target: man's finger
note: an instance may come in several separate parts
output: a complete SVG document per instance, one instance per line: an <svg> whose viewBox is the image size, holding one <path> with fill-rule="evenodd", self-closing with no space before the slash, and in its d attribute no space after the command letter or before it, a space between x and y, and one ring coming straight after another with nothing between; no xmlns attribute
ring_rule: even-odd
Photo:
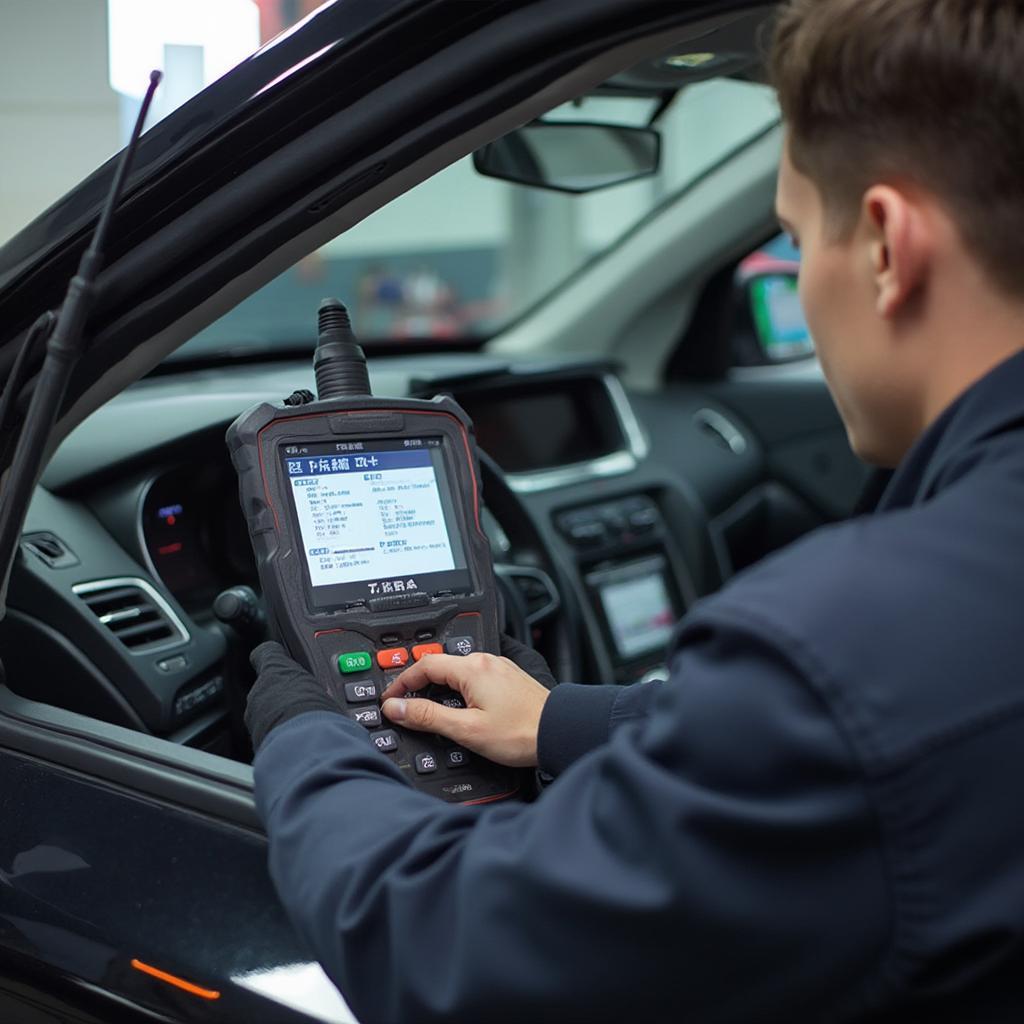
<svg viewBox="0 0 1024 1024"><path fill-rule="evenodd" d="M476 677L488 670L488 662L498 660L494 655L475 653L465 657L442 654L429 654L404 671L384 692L383 698L398 696L404 690L415 691L433 683L447 686L466 697L468 688Z"/></svg>
<svg viewBox="0 0 1024 1024"><path fill-rule="evenodd" d="M439 655L427 655L418 662L403 671L386 687L382 694L382 699L386 700L393 697L399 697L408 691L414 692L423 689L431 684L432 680L421 668L429 659Z"/></svg>
<svg viewBox="0 0 1024 1024"><path fill-rule="evenodd" d="M472 709L452 709L430 700L416 699L407 700L396 698L386 700L382 706L383 714L388 720L414 731L436 733L461 744L466 744L471 736L480 712Z"/></svg>

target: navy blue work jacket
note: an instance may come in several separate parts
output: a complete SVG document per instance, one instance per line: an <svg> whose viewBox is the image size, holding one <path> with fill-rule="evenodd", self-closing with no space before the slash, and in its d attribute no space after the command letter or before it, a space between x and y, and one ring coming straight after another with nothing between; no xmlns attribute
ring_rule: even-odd
<svg viewBox="0 0 1024 1024"><path fill-rule="evenodd" d="M1024 364L1024 353L1005 362L955 402L921 438L899 467L876 513L818 531L751 569L690 611L679 630L666 684L630 687L558 686L545 706L539 740L541 765L558 778L535 803L468 808L443 804L413 790L354 722L329 712L304 713L272 731L255 760L256 798L269 835L271 873L293 922L363 1022L381 1022L714 1022L882 1020L1020 1021L1024 1014Z"/></svg>

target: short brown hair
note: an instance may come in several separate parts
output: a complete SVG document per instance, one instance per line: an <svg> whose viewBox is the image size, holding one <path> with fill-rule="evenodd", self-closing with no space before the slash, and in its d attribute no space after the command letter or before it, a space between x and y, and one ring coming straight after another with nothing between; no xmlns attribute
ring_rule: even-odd
<svg viewBox="0 0 1024 1024"><path fill-rule="evenodd" d="M911 181L935 195L950 212L969 250L995 283L1016 298L1024 298L1024 0L789 0L776 21L771 57L771 73L789 131L789 152L793 165L816 184L837 235L848 235L855 225L864 191L883 180Z"/></svg>

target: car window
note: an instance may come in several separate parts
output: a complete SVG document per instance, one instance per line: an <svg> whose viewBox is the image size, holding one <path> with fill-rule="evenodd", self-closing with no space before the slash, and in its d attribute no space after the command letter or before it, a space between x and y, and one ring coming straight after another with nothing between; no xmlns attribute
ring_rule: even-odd
<svg viewBox="0 0 1024 1024"><path fill-rule="evenodd" d="M736 80L715 79L685 88L655 122L663 137L663 161L656 176L581 196L523 187L479 175L468 157L443 170L294 265L183 346L171 359L216 357L310 346L315 342L315 312L321 298L332 294L350 305L357 333L364 344L423 341L468 343L489 337L553 291L580 266L610 249L651 212L737 148L779 121L774 94L765 86ZM551 110L545 119L646 125L658 105L651 99L598 95Z"/></svg>

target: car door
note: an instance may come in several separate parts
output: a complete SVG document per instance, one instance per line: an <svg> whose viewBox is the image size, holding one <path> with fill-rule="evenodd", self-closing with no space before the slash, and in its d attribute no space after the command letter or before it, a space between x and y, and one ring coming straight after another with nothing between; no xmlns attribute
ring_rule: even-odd
<svg viewBox="0 0 1024 1024"><path fill-rule="evenodd" d="M445 6L462 17L435 19L440 3L336 3L175 113L144 140L120 216L125 229L112 246L87 331L91 343L66 393L58 435L159 361L185 338L294 259L443 164L541 109L536 96L556 82L552 102L587 84L565 79L588 59L662 28L676 30L688 17L739 8L726 2L667 7L652 0L567 0ZM5 806L0 851L0 1000L8 1019L193 1020L347 1020L347 1012L286 922L267 877L264 843L253 804L251 771L245 766L0 689L0 794ZM0 373L11 370L29 326L44 308L59 305L115 168L108 164L0 252ZM29 352L26 381L37 370L40 352ZM8 467L12 445L5 444L0 467ZM589 72L597 80L611 71L603 67Z"/></svg>
<svg viewBox="0 0 1024 1024"><path fill-rule="evenodd" d="M156 741L120 728L89 722L89 737L73 734L82 717L53 711L45 730L37 707L30 723L24 715L28 702L2 690L3 714L0 723L0 789L5 827L0 834L3 897L0 901L0 1019L7 1021L194 1021L198 1020L345 1021L353 1019L341 997L305 951L282 912L266 870L265 842L249 798L250 768L193 752L194 772L184 772L179 750L177 766L161 762Z"/></svg>

